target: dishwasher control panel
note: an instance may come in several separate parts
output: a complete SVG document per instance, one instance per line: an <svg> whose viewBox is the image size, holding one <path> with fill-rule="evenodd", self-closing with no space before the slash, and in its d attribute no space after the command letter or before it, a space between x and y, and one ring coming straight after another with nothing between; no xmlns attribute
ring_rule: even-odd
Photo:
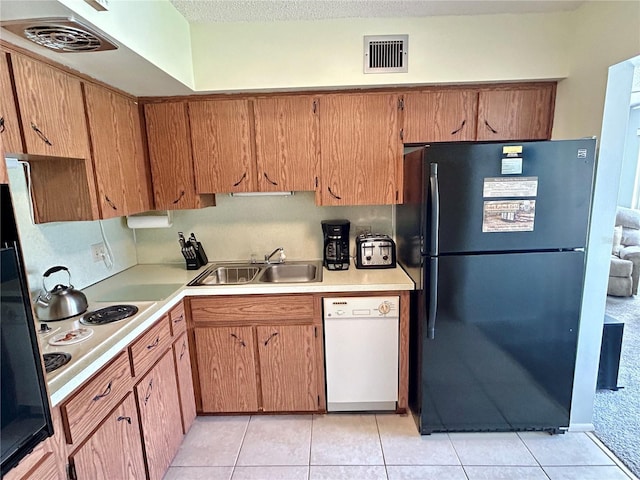
<svg viewBox="0 0 640 480"><path fill-rule="evenodd" d="M399 317L399 297L344 297L340 298L324 298L324 314L325 318L349 318L370 317L374 318L379 317Z"/></svg>

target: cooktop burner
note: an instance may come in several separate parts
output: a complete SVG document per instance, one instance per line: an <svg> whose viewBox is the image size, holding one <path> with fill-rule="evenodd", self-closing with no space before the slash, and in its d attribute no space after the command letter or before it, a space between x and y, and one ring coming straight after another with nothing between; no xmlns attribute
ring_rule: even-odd
<svg viewBox="0 0 640 480"><path fill-rule="evenodd" d="M72 358L70 354L63 352L54 352L52 353L44 353L43 355L45 366L45 370L47 374L67 364Z"/></svg>
<svg viewBox="0 0 640 480"><path fill-rule="evenodd" d="M134 315L138 312L138 307L134 305L113 305L84 314L80 319L80 323L87 325L102 325L122 320Z"/></svg>

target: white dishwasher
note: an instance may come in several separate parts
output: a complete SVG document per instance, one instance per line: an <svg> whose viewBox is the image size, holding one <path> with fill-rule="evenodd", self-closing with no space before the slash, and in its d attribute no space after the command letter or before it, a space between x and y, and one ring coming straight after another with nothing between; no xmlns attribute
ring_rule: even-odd
<svg viewBox="0 0 640 480"><path fill-rule="evenodd" d="M395 410L398 397L399 296L391 297L344 297L323 299L324 315L324 334L327 394L327 411L372 411Z"/></svg>

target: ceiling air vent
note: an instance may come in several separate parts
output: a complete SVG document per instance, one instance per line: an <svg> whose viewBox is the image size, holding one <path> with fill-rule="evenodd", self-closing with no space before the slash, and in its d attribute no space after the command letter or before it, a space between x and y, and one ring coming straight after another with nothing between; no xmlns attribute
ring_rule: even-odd
<svg viewBox="0 0 640 480"><path fill-rule="evenodd" d="M364 36L364 73L406 73L408 70L408 35L385 35L381 36Z"/></svg>
<svg viewBox="0 0 640 480"><path fill-rule="evenodd" d="M117 49L118 47L103 36L73 18L66 18L44 18L8 21L0 23L2 27L17 35L27 39L37 44L60 53L83 52L92 52Z"/></svg>

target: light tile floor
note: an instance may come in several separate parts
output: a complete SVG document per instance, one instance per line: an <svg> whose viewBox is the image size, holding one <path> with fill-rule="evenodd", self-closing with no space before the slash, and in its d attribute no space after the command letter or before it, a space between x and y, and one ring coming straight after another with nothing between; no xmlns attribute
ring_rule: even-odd
<svg viewBox="0 0 640 480"><path fill-rule="evenodd" d="M588 433L569 433L554 436L535 432L507 433L463 433L419 435L411 417L391 414L330 414L326 415L309 415L198 417L185 439L164 480L444 480L627 480L636 478L619 466L617 460Z"/></svg>

